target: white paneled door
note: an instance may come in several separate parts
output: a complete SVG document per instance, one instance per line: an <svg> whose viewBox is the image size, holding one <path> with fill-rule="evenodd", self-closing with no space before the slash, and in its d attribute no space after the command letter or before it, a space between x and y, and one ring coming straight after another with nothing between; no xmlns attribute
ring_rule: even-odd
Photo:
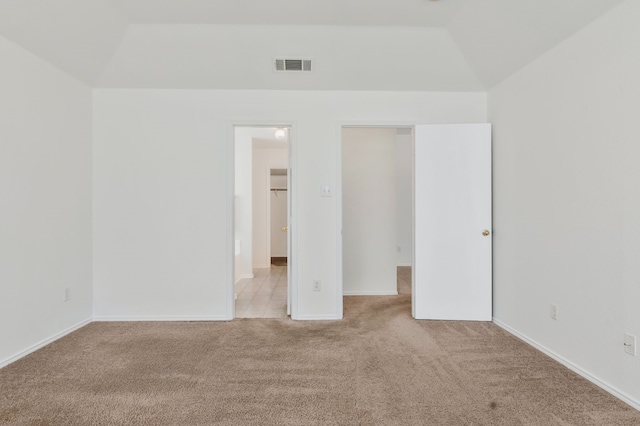
<svg viewBox="0 0 640 426"><path fill-rule="evenodd" d="M415 229L414 250L413 316L417 319L490 321L492 317L491 141L491 124L465 124L461 125L419 125L415 127L414 166L414 213Z"/></svg>
<svg viewBox="0 0 640 426"><path fill-rule="evenodd" d="M291 227L293 214L292 213L293 204L292 199L292 184L293 180L292 173L292 155L291 142L289 142L288 155L288 162L289 166L287 174L287 189L288 187L287 196L287 233L286 231L287 245L287 315L291 316L292 304L292 284L293 280L292 263L293 247Z"/></svg>

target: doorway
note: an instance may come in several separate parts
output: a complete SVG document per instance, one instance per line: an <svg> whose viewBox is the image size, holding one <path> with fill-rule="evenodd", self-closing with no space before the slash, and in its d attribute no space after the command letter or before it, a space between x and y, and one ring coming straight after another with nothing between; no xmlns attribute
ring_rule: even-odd
<svg viewBox="0 0 640 426"><path fill-rule="evenodd" d="M492 275L491 270L492 233L491 226L491 125L487 123L471 124L423 125L412 126L411 151L412 249L411 290L411 314L418 319L491 321L491 294ZM339 276L344 295L390 295L392 269L389 252L393 232L390 220L378 220L393 215L392 188L388 181L394 174L387 157L393 157L394 153L389 144L392 139L388 126L374 127L342 126L341 143L342 164L341 186L342 190L339 265ZM372 271L377 271L376 278L383 276L387 278L371 291L358 286L369 281L357 281L357 277L373 277ZM362 148L350 154L349 133L355 133L355 145L360 144ZM363 207L350 202L364 194L371 199ZM357 220L364 214L371 215L379 219ZM363 231L359 227L364 223L374 223ZM399 279L396 267L396 279L400 289L403 280ZM356 190L349 191L347 185L354 185ZM378 242L373 251L371 246L376 238ZM353 158L350 169L347 162L349 157ZM350 209L362 210L355 215Z"/></svg>
<svg viewBox="0 0 640 426"><path fill-rule="evenodd" d="M290 186L291 126L234 126L234 243L233 310L235 318L284 318L291 314L290 298L291 278L291 234L289 228L292 215ZM277 265L272 265L272 240L280 243L275 253L280 260ZM279 223L280 233L275 233L272 228L272 218L275 207ZM271 191L276 184L278 191Z"/></svg>
<svg viewBox="0 0 640 426"><path fill-rule="evenodd" d="M411 274L413 258L412 151L412 127L343 127L341 148L342 186L342 259L343 296L396 296L401 293L405 297L411 294Z"/></svg>

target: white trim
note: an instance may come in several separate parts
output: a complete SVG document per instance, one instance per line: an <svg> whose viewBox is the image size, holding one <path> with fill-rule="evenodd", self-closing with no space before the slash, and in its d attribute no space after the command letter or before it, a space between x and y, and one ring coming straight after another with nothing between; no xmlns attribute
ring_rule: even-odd
<svg viewBox="0 0 640 426"><path fill-rule="evenodd" d="M636 400L620 390L586 371L569 360L549 349L543 345L527 337L494 317L492 322L507 332L516 337L545 354L594 384L636 409L640 411L640 401Z"/></svg>
<svg viewBox="0 0 640 426"><path fill-rule="evenodd" d="M290 134L287 145L287 189L286 206L287 204L286 215L287 230L286 239L287 271L287 295L286 312L287 316L291 317L292 311L291 312L292 302L291 304L292 296L292 269L289 263L289 259L291 259L293 254L292 245L292 235L288 232L292 219L292 208L291 203L292 199L290 191L291 185L292 165L291 167L292 157L292 135Z"/></svg>
<svg viewBox="0 0 640 426"><path fill-rule="evenodd" d="M20 352L9 357L4 360L0 361L0 369L30 354L55 341L87 325L92 322L92 318L88 318L58 333L35 344Z"/></svg>
<svg viewBox="0 0 640 426"><path fill-rule="evenodd" d="M410 262L406 262L408 263L397 263L397 267L410 267L414 265Z"/></svg>
<svg viewBox="0 0 640 426"><path fill-rule="evenodd" d="M413 129L417 125L421 123L414 121L404 121L400 120L396 121L360 121L357 120L353 121L344 121L340 122L340 128L363 128L409 128Z"/></svg>
<svg viewBox="0 0 640 426"><path fill-rule="evenodd" d="M298 146L299 142L297 122L291 120L289 129L288 152L288 197L288 207L289 211L288 224L289 233L288 246L288 298L287 309L290 313L290 318L294 320L298 320L298 234L298 183L299 179L298 156Z"/></svg>
<svg viewBox="0 0 640 426"><path fill-rule="evenodd" d="M416 224L415 215L415 176L416 172L415 167L415 125L412 130L411 153L411 199L412 207L411 205L412 221L412 243L411 264L412 268L411 275L411 312L412 318L416 319L416 304L414 294L416 294L415 271L416 260L415 255L415 240L416 242L415 233Z"/></svg>
<svg viewBox="0 0 640 426"><path fill-rule="evenodd" d="M96 322L180 322L223 321L227 321L231 320L224 315L215 315L211 316L110 316L94 317L93 321Z"/></svg>
<svg viewBox="0 0 640 426"><path fill-rule="evenodd" d="M235 249L235 128L234 123L230 123L227 127L227 193L226 197L227 203L227 214L226 221L227 225L226 229L227 235L227 250L229 257L226 270L227 276L225 281L232 284L225 287L225 297L227 301L227 308L226 319L233 319L235 316L235 301L236 297L235 290L235 260L236 256Z"/></svg>
<svg viewBox="0 0 640 426"><path fill-rule="evenodd" d="M380 292L374 291L345 291L347 292L343 292L343 296L395 296L399 295L397 291L391 291L387 292L381 291Z"/></svg>
<svg viewBox="0 0 640 426"><path fill-rule="evenodd" d="M304 315L296 317L296 320L305 321L313 321L318 320L322 321L331 320L342 320L342 316L328 315Z"/></svg>
<svg viewBox="0 0 640 426"><path fill-rule="evenodd" d="M255 278L255 276L252 272L252 274L241 274L239 278L240 279L251 279Z"/></svg>
<svg viewBox="0 0 640 426"><path fill-rule="evenodd" d="M266 199L265 222L266 237L265 258L266 262L271 263L271 197L271 166L267 164L266 171L267 194L265 194ZM287 169L288 167L288 141L287 139Z"/></svg>
<svg viewBox="0 0 640 426"><path fill-rule="evenodd" d="M338 142L337 151L336 183L335 187L336 201L336 221L337 225L336 238L337 243L336 248L336 288L335 315L342 320L344 314L343 299L344 286L343 279L343 219L342 210L343 202L342 179L342 139L343 123L338 123L336 137Z"/></svg>

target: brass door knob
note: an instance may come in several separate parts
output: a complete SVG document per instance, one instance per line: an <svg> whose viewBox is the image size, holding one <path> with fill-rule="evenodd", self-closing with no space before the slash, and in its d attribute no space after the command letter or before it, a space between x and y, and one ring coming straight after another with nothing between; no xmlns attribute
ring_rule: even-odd
<svg viewBox="0 0 640 426"><path fill-rule="evenodd" d="M282 231L288 231L288 227L282 227Z"/></svg>
<svg viewBox="0 0 640 426"><path fill-rule="evenodd" d="M483 229L482 235L484 236L488 236L490 235L490 231L485 229L484 231Z"/></svg>

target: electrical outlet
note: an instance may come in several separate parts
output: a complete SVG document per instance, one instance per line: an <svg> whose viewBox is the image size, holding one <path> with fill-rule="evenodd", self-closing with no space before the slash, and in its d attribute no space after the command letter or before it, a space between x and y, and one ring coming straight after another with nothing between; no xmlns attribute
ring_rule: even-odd
<svg viewBox="0 0 640 426"><path fill-rule="evenodd" d="M551 304L550 311L550 317L555 320L558 320L558 313L559 309L557 304Z"/></svg>
<svg viewBox="0 0 640 426"><path fill-rule="evenodd" d="M70 288L64 288L63 299L64 302L66 302L70 300L70 296L71 296L70 292Z"/></svg>
<svg viewBox="0 0 640 426"><path fill-rule="evenodd" d="M624 349L625 353L630 354L628 355L636 356L636 337L630 334L626 333L624 335Z"/></svg>
<svg viewBox="0 0 640 426"><path fill-rule="evenodd" d="M321 291L321 284L320 280L314 280L313 283L313 291L317 292Z"/></svg>

